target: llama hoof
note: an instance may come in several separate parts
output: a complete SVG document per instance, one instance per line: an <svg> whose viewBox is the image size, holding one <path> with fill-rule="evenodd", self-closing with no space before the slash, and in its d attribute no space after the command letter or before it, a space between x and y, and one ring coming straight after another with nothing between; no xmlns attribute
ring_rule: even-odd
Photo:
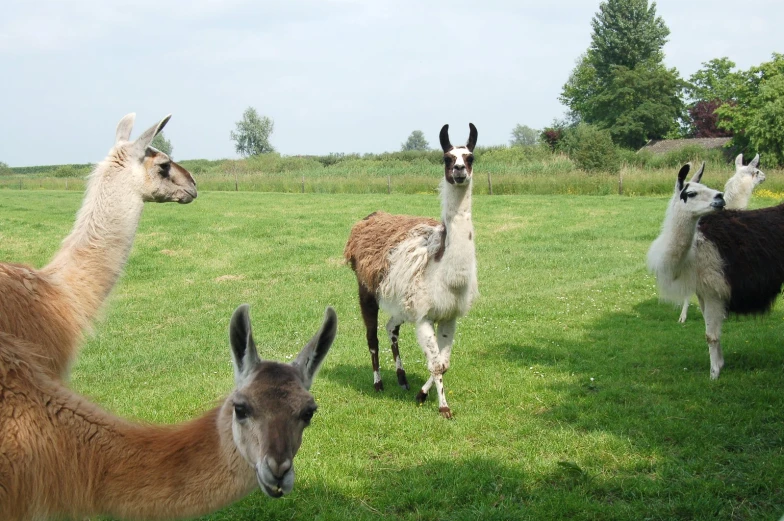
<svg viewBox="0 0 784 521"><path fill-rule="evenodd" d="M453 419L453 417L451 411L449 407L441 407L440 406L439 411L442 416L447 419Z"/></svg>
<svg viewBox="0 0 784 521"><path fill-rule="evenodd" d="M398 369L397 372L398 383L400 387L406 391L410 389L409 384L407 380L405 371L401 369Z"/></svg>
<svg viewBox="0 0 784 521"><path fill-rule="evenodd" d="M420 390L417 395L416 398L417 403L421 405L422 404L426 401L428 394Z"/></svg>
<svg viewBox="0 0 784 521"><path fill-rule="evenodd" d="M382 391L384 390L383 381L377 381L379 382L375 382L374 385L375 391Z"/></svg>

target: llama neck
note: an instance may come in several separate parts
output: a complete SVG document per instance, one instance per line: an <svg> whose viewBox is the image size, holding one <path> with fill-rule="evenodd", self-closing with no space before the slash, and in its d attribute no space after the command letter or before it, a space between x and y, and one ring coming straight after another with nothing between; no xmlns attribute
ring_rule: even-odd
<svg viewBox="0 0 784 521"><path fill-rule="evenodd" d="M651 251L655 253L656 272L660 272L665 270L670 272L670 278L677 279L686 270L694 254L694 244L699 217L687 212L679 210L678 206L681 202L676 195L668 208L662 228L662 233L655 241Z"/></svg>
<svg viewBox="0 0 784 521"><path fill-rule="evenodd" d="M86 420L76 434L82 439L89 437L86 450L94 464L89 467L97 475L82 476L94 485L92 511L125 519L157 519L188 518L212 512L245 496L256 487L255 472L236 450L231 431L231 409L224 404L195 420L173 427L144 426L107 421L108 426Z"/></svg>
<svg viewBox="0 0 784 521"><path fill-rule="evenodd" d="M442 220L446 229L447 242L445 248L445 255L452 253L457 249L463 250L465 243L473 243L472 206L472 180L469 179L467 186L455 185L442 181L441 191L442 199Z"/></svg>
<svg viewBox="0 0 784 521"><path fill-rule="evenodd" d="M127 179L129 173L113 166L114 162L106 160L97 166L90 178L82 205L71 233L64 241L61 248L50 263L42 271L51 276L53 281L65 286L76 303L76 308L86 323L94 317L117 281L129 256L136 230L142 214L143 202L140 196L132 190Z"/></svg>

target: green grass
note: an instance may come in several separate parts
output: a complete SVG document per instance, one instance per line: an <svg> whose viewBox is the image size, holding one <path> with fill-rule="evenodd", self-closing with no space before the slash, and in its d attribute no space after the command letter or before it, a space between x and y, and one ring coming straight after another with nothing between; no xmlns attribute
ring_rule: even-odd
<svg viewBox="0 0 784 521"><path fill-rule="evenodd" d="M410 326L402 328L401 352L413 389L406 393L397 387L390 353L385 349L380 360L387 391L375 393L352 272L341 264L342 248L352 223L376 209L438 217L436 196L230 193L203 191L192 205L148 205L128 265L94 337L85 345L72 374L72 386L118 414L151 422L178 422L198 414L224 396L233 386L226 330L231 312L241 302L250 302L255 336L262 356L288 361L318 328L325 305L336 307L340 333L312 389L320 408L296 458L297 476L293 494L275 501L258 492L205 520L487 519L778 519L784 512L784 324L780 306L765 318L732 318L724 324L725 367L719 381L710 381L703 321L693 305L686 325L677 324L678 308L659 303L653 278L644 271L645 251L658 233L667 200L662 197L509 196L475 197L474 210L481 296L468 316L459 321L451 368L444 380L455 421L441 419L434 398L419 408L413 398L428 374ZM76 191L0 191L0 258L40 266L48 260L70 227L81 196Z"/></svg>

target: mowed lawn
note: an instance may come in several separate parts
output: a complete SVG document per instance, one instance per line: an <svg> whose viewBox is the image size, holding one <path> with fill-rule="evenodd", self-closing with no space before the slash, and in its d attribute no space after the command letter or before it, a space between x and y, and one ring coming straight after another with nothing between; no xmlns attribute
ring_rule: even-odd
<svg viewBox="0 0 784 521"><path fill-rule="evenodd" d="M290 361L318 327L327 304L337 309L339 334L312 390L320 406L295 461L297 475L293 494L275 501L258 492L204 520L377 519L778 519L784 512L784 315L780 305L764 318L732 318L724 323L725 366L719 381L709 381L709 361L701 314L693 304L686 325L677 324L678 308L658 302L655 282L645 269L645 252L658 233L668 199L576 196L478 196L473 200L481 296L468 316L459 321L451 368L444 379L455 420L440 418L434 396L420 408L415 402L416 389L427 377L426 364L409 325L402 328L401 353L413 390L399 390L383 327L380 331L385 392L375 393L353 273L342 263L342 249L352 223L377 209L438 217L441 209L436 195L339 195L203 192L191 205L147 205L127 269L73 370L71 385L115 413L148 422L168 423L186 420L214 405L233 388L227 333L229 317L237 305L248 301L261 357ZM0 191L0 259L43 265L70 229L82 196L64 191L4 191Z"/></svg>

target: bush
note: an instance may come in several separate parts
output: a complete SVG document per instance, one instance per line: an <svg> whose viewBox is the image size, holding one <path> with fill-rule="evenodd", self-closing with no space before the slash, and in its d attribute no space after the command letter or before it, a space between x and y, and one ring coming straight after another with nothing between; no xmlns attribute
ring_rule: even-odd
<svg viewBox="0 0 784 521"><path fill-rule="evenodd" d="M0 161L0 175L9 175L13 172L11 170L5 162Z"/></svg>
<svg viewBox="0 0 784 521"><path fill-rule="evenodd" d="M609 131L599 129L591 125L582 123L565 131L558 148L569 156L575 163L577 167L589 173L602 172L617 173L620 169L620 156L617 148L614 144Z"/></svg>
<svg viewBox="0 0 784 521"><path fill-rule="evenodd" d="M75 165L62 165L53 170L50 175L56 178L72 178L83 177L89 174L90 170L89 168L80 167Z"/></svg>

